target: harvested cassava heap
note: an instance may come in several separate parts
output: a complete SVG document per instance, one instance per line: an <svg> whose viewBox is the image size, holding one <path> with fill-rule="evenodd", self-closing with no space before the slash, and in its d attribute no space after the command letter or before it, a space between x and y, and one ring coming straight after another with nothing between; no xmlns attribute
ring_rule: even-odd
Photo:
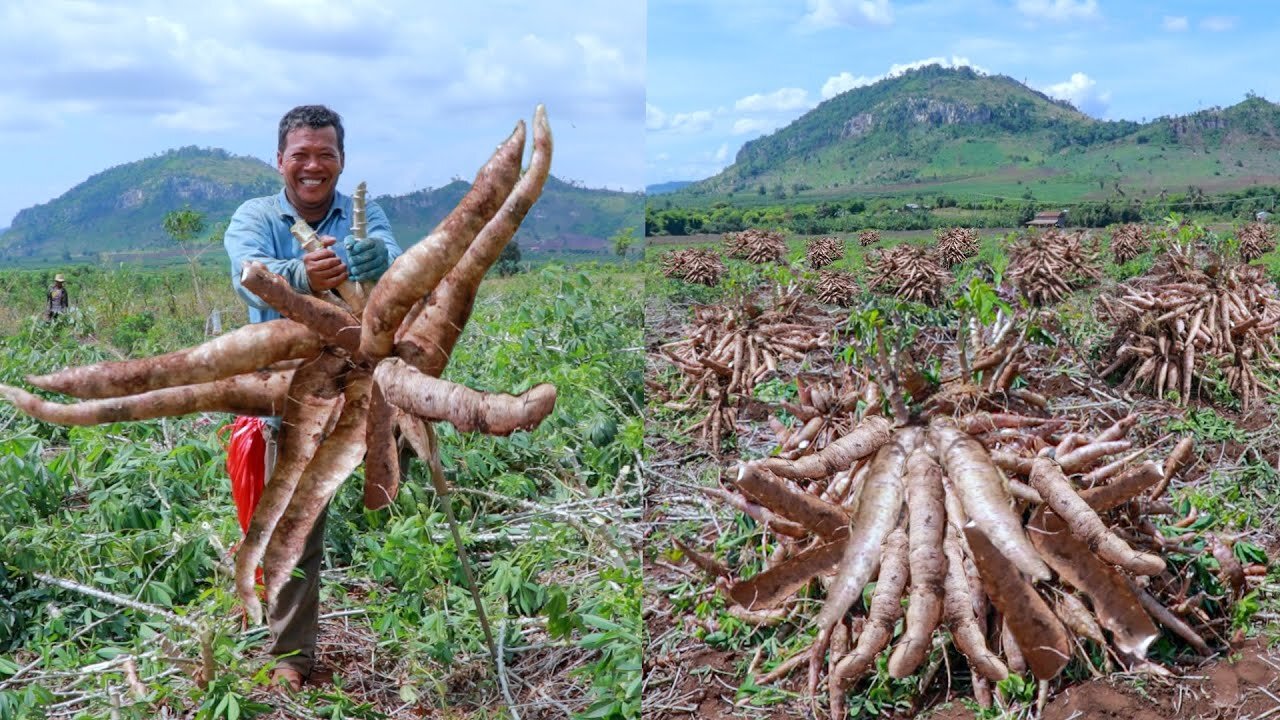
<svg viewBox="0 0 1280 720"><path fill-rule="evenodd" d="M954 281L951 273L941 266L925 248L912 245L899 245L883 251L873 262L874 274L870 282L871 287L879 292L890 293L901 299L935 305L942 300L945 290Z"/></svg>
<svg viewBox="0 0 1280 720"><path fill-rule="evenodd" d="M944 265L949 266L957 265L978 253L978 236L976 230L967 228L951 228L937 232L937 252Z"/></svg>
<svg viewBox="0 0 1280 720"><path fill-rule="evenodd" d="M859 401L873 406L878 400L878 388L846 365L836 381L826 376L796 377L797 397L794 402L782 401L779 408L796 419L795 427L788 428L778 417L770 416L769 423L778 439L778 457L795 458L824 448L832 441L849 433L859 423L855 412Z"/></svg>
<svg viewBox="0 0 1280 720"><path fill-rule="evenodd" d="M1274 230L1270 224L1262 222L1252 222L1243 226L1237 233L1241 259L1247 263L1275 249Z"/></svg>
<svg viewBox="0 0 1280 720"><path fill-rule="evenodd" d="M817 285L817 298L820 302L848 307L859 294L860 290L853 275L843 272L821 271Z"/></svg>
<svg viewBox="0 0 1280 720"><path fill-rule="evenodd" d="M868 229L863 231L859 235L859 241L861 246L865 247L879 242L881 238L879 231L874 229Z"/></svg>
<svg viewBox="0 0 1280 720"><path fill-rule="evenodd" d="M776 231L768 231L755 228L736 233L725 233L724 240L727 254L729 258L745 259L752 263L780 262L785 256L787 249L781 233Z"/></svg>
<svg viewBox="0 0 1280 720"><path fill-rule="evenodd" d="M1246 410L1262 399L1263 390L1255 373L1258 368L1280 369L1274 358L1280 351L1275 332L1280 322L1280 301L1263 268L1234 262L1193 248L1176 248L1163 256L1149 274L1119 287L1113 295L1098 298L1109 321L1117 329L1110 346L1115 351L1102 376L1123 371L1122 392L1143 388L1160 398L1175 390L1182 405L1187 405L1194 394L1207 398L1212 397L1205 386L1213 387L1215 377L1225 380Z"/></svg>
<svg viewBox="0 0 1280 720"><path fill-rule="evenodd" d="M826 266L842 258L845 250L843 241L834 236L823 236L809 241L806 253L807 260L811 268L818 269Z"/></svg>
<svg viewBox="0 0 1280 720"><path fill-rule="evenodd" d="M680 399L667 403L671 409L689 410L707 403L712 407L706 417L685 430L688 434L697 430L702 441L718 453L722 437L732 431L736 414L729 405L730 395L750 396L756 384L787 360L802 362L810 351L830 348L831 340L826 315L797 293L787 293L772 298L772 307L766 308L756 299L748 297L733 305L716 305L695 307L693 326L686 330L684 339L660 345L659 352L686 376L676 394Z"/></svg>
<svg viewBox="0 0 1280 720"><path fill-rule="evenodd" d="M824 577L825 599L813 620L818 633L812 646L756 681L769 684L807 663L809 691L815 693L825 670L831 717L842 717L846 694L887 652L889 675L900 679L943 660L936 651L951 642L968 661L976 697L989 704L991 684L1028 669L1037 679L1055 678L1073 656L1091 663L1083 639L1108 649L1126 665L1146 667L1145 655L1158 634L1157 621L1203 652L1208 646L1197 631L1176 617L1146 588L1178 586L1163 558L1165 540L1147 518L1153 506L1142 494L1176 472L1191 455L1191 441L1183 441L1163 465L1131 455L1111 461L1131 448L1124 436L1137 420L1126 416L1096 435L1052 432L1062 425L1042 418L980 413L895 428L887 418L874 415L818 452L793 458L774 457L741 464L731 493L719 495L767 525L777 547L763 571L745 579L689 547L692 560L720 576L734 616L756 625L796 620L799 591L817 577ZM849 610L860 603L864 586L876 582L865 617L850 619ZM907 599L904 630L890 651L895 625L904 617L902 599Z"/></svg>
<svg viewBox="0 0 1280 720"><path fill-rule="evenodd" d="M724 261L719 254L710 250L686 249L668 252L661 258L661 270L664 276L692 283L713 286L717 285L725 273Z"/></svg>
<svg viewBox="0 0 1280 720"><path fill-rule="evenodd" d="M1135 223L1129 223L1114 227L1111 238L1111 247L1114 259L1117 264L1122 264L1129 261L1150 249L1146 231L1143 225Z"/></svg>
<svg viewBox="0 0 1280 720"><path fill-rule="evenodd" d="M262 561L267 604L273 604L297 563L307 536L339 487L363 461L365 466L365 505L373 510L389 504L396 495L400 478L395 427L426 460L434 441L429 421L447 421L462 431L501 435L536 427L553 409L557 390L541 384L519 397L476 391L439 379L471 313L479 284L540 194L550 168L552 138L543 107L535 111L531 166L520 174L526 131L522 121L479 173L464 199L434 231L395 260L376 284L346 287L343 304L296 292L259 262L243 268L242 284L284 315L283 319L245 326L197 347L152 358L98 364L27 378L32 385L85 400L67 405L50 402L19 389L0 385L0 394L27 413L47 422L86 425L208 412L283 417L277 462L236 559L236 590L251 618L262 619L253 570Z"/></svg>
<svg viewBox="0 0 1280 720"><path fill-rule="evenodd" d="M1019 291L1033 304L1040 305L1059 302L1075 287L1098 281L1102 275L1095 252L1084 246L1084 231L1064 232L1053 228L1041 233L1033 230L1018 240L1009 251L1011 260L1007 275Z"/></svg>

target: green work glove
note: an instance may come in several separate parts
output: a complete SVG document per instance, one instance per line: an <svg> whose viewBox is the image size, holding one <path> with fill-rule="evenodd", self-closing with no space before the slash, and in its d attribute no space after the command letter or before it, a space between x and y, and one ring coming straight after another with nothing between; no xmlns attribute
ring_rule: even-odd
<svg viewBox="0 0 1280 720"><path fill-rule="evenodd" d="M353 235L347 235L343 241L350 260L348 271L348 278L355 282L376 282L389 266L389 257L385 245L378 239L357 240Z"/></svg>

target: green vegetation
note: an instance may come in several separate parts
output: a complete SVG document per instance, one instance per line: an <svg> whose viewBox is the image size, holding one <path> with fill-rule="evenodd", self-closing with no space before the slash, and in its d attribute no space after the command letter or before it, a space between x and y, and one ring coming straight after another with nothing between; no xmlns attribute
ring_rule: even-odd
<svg viewBox="0 0 1280 720"><path fill-rule="evenodd" d="M80 428L47 425L0 406L0 718L43 718L54 703L78 717L154 718L161 707L194 718L250 717L274 706L291 717L382 718L447 711L450 717L497 718L503 701L445 520L424 466L413 462L410 479L388 511L365 512L359 471L341 490L330 510L323 612L343 614L322 627L321 659L337 673L333 685L307 689L288 703L266 692L260 629L243 630L227 572L228 550L240 539L217 430L231 418L215 415ZM642 439L642 358L630 350L641 343L640 279L632 266L550 266L512 278L486 280L447 377L474 387L520 392L541 381L559 388L556 410L537 431L504 438L466 435L441 427L442 458L489 616L502 640L508 685L519 703L544 702L539 687L579 718L639 718L641 637L639 560L633 552L640 488L636 471ZM20 385L25 374L121 356L145 356L190 345L204 335L187 269L105 271L87 268L69 273L77 308L60 322L42 323L23 308L0 318L0 383ZM47 272L0 271L0 298L21 308L42 301ZM199 638L189 624L214 631L213 650L223 674L204 691L197 689L180 660L197 658ZM156 607L128 610L36 579L37 572L67 579ZM201 269L212 305L234 302L224 274ZM145 692L132 693L126 670L135 667Z"/></svg>

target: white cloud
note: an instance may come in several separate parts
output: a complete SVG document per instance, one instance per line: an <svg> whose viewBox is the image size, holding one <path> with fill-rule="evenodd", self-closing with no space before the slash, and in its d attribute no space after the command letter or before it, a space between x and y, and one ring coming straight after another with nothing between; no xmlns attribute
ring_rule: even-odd
<svg viewBox="0 0 1280 720"><path fill-rule="evenodd" d="M686 113L679 113L671 115L665 129L684 134L693 134L705 131L711 127L714 114L710 111L702 110Z"/></svg>
<svg viewBox="0 0 1280 720"><path fill-rule="evenodd" d="M727 143L723 143L718 149L712 158L717 162L723 163L729 158L729 147Z"/></svg>
<svg viewBox="0 0 1280 720"><path fill-rule="evenodd" d="M808 11L802 19L800 24L802 28L817 30L840 26L863 26L872 25L887 26L893 23L893 12L888 0L807 0Z"/></svg>
<svg viewBox="0 0 1280 720"><path fill-rule="evenodd" d="M861 75L855 76L847 71L843 71L838 75L830 77L825 81L821 89L821 97L825 100L852 89L868 85L885 76L878 76L874 77Z"/></svg>
<svg viewBox="0 0 1280 720"><path fill-rule="evenodd" d="M1164 30L1172 32L1179 32L1186 31L1189 27L1189 22L1187 17L1183 16L1163 16L1162 26Z"/></svg>
<svg viewBox="0 0 1280 720"><path fill-rule="evenodd" d="M1110 92L1098 92L1095 81L1085 73L1077 72L1072 74L1069 80L1044 87L1043 91L1050 96L1067 100L1082 112L1095 117L1101 117L1108 106L1111 98Z"/></svg>
<svg viewBox="0 0 1280 720"><path fill-rule="evenodd" d="M822 99L826 100L846 91L872 84L888 77L895 77L911 70L931 65L939 65L946 68L968 67L980 73L989 73L986 69L973 63L966 57L952 56L951 58L941 57L932 57L901 64L892 64L886 73L874 76L856 75L846 71L828 78L824 83L821 90Z"/></svg>
<svg viewBox="0 0 1280 720"><path fill-rule="evenodd" d="M668 120L666 113L656 106L646 102L646 130L655 131L666 128Z"/></svg>
<svg viewBox="0 0 1280 720"><path fill-rule="evenodd" d="M739 99L734 106L736 110L746 112L774 112L808 108L812 105L805 90L798 88L783 88L768 94L755 94Z"/></svg>
<svg viewBox="0 0 1280 720"><path fill-rule="evenodd" d="M1099 18L1097 0L1017 0L1016 7L1024 15L1034 20L1040 20L1056 22L1064 22L1078 20L1091 20Z"/></svg>
<svg viewBox="0 0 1280 720"><path fill-rule="evenodd" d="M743 118L736 121L733 125L732 130L733 135L758 134L773 129L777 124L768 120L753 118Z"/></svg>
<svg viewBox="0 0 1280 720"><path fill-rule="evenodd" d="M1238 18L1227 16L1211 16L1203 19L1199 24L1202 29L1214 32L1221 32L1233 29Z"/></svg>

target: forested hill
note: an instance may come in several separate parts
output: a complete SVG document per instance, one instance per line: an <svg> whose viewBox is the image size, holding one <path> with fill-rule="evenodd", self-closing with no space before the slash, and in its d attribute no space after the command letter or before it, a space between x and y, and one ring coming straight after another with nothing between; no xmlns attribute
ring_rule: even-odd
<svg viewBox="0 0 1280 720"><path fill-rule="evenodd" d="M52 201L19 211L9 228L0 233L0 262L23 262L44 260L93 261L106 255L114 258L176 250L176 245L163 229L163 217L171 211L188 207L204 214L210 239L245 199L278 192L282 182L274 167L257 158L231 155L225 151L191 146L110 168L89 178ZM644 203L642 194L589 189L551 178L517 235L522 250L549 253L600 254L609 253L608 238L626 226L638 230L643 226ZM420 190L401 196L383 196L375 198L387 213L403 246L420 240L459 200L470 184L458 181L441 188Z"/></svg>
<svg viewBox="0 0 1280 720"><path fill-rule="evenodd" d="M1006 76L980 74L968 68L949 69L932 65L837 95L775 132L745 144L725 171L668 195L677 204L703 198L816 198L865 194L979 193L1067 200L1186 190L1191 183L1211 193L1280 181L1280 106L1251 95L1235 106L1145 122L1097 120Z"/></svg>

